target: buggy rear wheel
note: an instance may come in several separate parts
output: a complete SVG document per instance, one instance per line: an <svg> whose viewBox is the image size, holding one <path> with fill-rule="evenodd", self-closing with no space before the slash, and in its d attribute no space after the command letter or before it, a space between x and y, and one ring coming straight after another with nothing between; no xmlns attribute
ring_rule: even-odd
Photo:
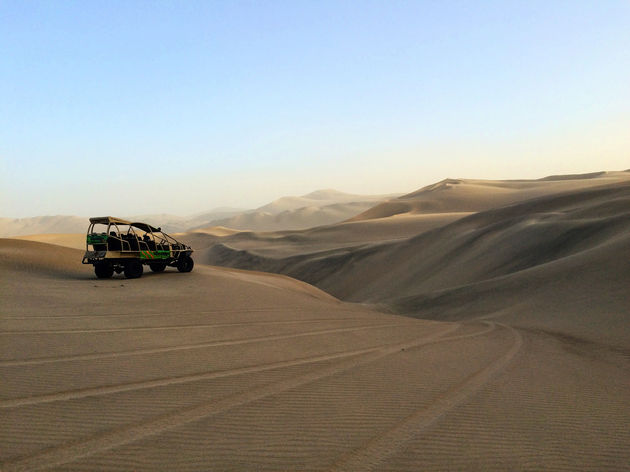
<svg viewBox="0 0 630 472"><path fill-rule="evenodd" d="M180 257L177 263L177 267L178 271L183 273L192 271L194 266L194 262L192 258L189 256L182 256L184 257Z"/></svg>
<svg viewBox="0 0 630 472"><path fill-rule="evenodd" d="M124 273L126 278L138 278L142 276L143 272L143 267L142 263L137 260L131 260L126 262L124 266Z"/></svg>
<svg viewBox="0 0 630 472"><path fill-rule="evenodd" d="M150 269L154 272L162 272L165 270L166 266L166 264L164 263L150 263L149 265Z"/></svg>
<svg viewBox="0 0 630 472"><path fill-rule="evenodd" d="M94 264L94 268L97 278L112 278L114 271L114 269L111 263L105 261L101 261Z"/></svg>

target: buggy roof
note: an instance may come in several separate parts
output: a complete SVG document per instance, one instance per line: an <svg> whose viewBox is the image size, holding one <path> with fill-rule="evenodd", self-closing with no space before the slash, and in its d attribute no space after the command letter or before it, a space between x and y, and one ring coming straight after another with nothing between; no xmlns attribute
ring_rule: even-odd
<svg viewBox="0 0 630 472"><path fill-rule="evenodd" d="M90 223L97 224L119 224L129 225L133 224L129 221L119 218L108 216L104 216L106 217L94 217L89 219Z"/></svg>
<svg viewBox="0 0 630 472"><path fill-rule="evenodd" d="M159 232L162 230L160 228L156 228L148 224L140 222L133 222L119 218L108 216L104 217L96 217L90 218L90 223L97 224L116 224L129 225L140 229L146 232Z"/></svg>

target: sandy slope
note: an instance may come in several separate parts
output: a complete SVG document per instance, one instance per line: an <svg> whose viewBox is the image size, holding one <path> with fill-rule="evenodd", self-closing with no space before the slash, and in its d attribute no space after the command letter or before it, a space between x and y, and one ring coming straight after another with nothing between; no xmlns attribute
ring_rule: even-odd
<svg viewBox="0 0 630 472"><path fill-rule="evenodd" d="M534 330L517 330L494 321L433 322L373 312L361 306L343 303L311 286L282 276L197 266L192 273L147 274L141 279L96 280L89 267L80 265L81 251L32 241L0 240L2 291L0 299L0 470L118 471L299 470L621 470L630 462L629 361L617 351Z"/></svg>
<svg viewBox="0 0 630 472"><path fill-rule="evenodd" d="M178 234L180 238L199 250L198 257L214 264L221 263L214 258L219 247L213 248L214 245L224 246L241 251L252 251L253 254L274 257L284 257L324 251L370 243L402 240L461 218L470 213L453 213L445 214L399 215L378 220L360 221L350 221L302 230L265 232L243 231L228 232L224 229L213 227L186 233Z"/></svg>
<svg viewBox="0 0 630 472"><path fill-rule="evenodd" d="M60 233L52 233L50 234L38 234L19 236L15 236L14 239L47 243L77 249L86 250L86 233L72 233L68 234ZM87 226L84 221L84 226Z"/></svg>
<svg viewBox="0 0 630 472"><path fill-rule="evenodd" d="M0 237L9 237L33 234L62 233L84 233L87 227L86 223L87 219L82 217L62 215L56 215L54 216L43 216L28 218L19 218L15 219L9 218L0 218Z"/></svg>
<svg viewBox="0 0 630 472"><path fill-rule="evenodd" d="M610 184L630 181L630 172L599 172L588 174L553 176L535 180L486 180L464 179L446 179L395 199L384 202L353 218L355 220L362 220L380 218L406 213L476 212L498 207L534 198Z"/></svg>

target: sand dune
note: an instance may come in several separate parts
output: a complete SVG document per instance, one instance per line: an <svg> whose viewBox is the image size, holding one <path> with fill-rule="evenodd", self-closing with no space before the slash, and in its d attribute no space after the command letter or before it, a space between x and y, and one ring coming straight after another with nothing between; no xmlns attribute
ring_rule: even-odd
<svg viewBox="0 0 630 472"><path fill-rule="evenodd" d="M394 195L364 195L350 194L331 189L325 189L312 192L303 196L296 197L294 196L282 197L270 203L258 208L257 211L273 214L277 214L293 210L297 210L308 207L323 207L343 203L366 202L378 203Z"/></svg>
<svg viewBox="0 0 630 472"><path fill-rule="evenodd" d="M198 249L198 258L217 264L218 260L213 259L218 248L224 245L231 248L271 257L284 257L319 252L328 249L333 250L345 247L353 247L359 244L401 240L444 225L470 214L471 213L452 213L444 214L402 215L375 220L363 221L351 221L330 225L325 225L304 230L279 231L269 232L239 231L226 232L224 229L212 227L180 234L180 238Z"/></svg>
<svg viewBox="0 0 630 472"><path fill-rule="evenodd" d="M598 172L589 174L546 177L538 180L504 180L446 179L401 197L384 202L353 218L355 220L382 218L405 213L476 212L498 207L542 196L626 181L630 180L630 172Z"/></svg>
<svg viewBox="0 0 630 472"><path fill-rule="evenodd" d="M228 219L214 220L209 224L228 227L241 230L247 230L266 231L300 229L329 224L345 220L373 206L373 202L354 202L352 203L336 204L319 207L310 206L293 210L289 210L276 214L258 211L243 213Z"/></svg>
<svg viewBox="0 0 630 472"><path fill-rule="evenodd" d="M0 470L154 471L251 470L519 470L532 469L579 470L620 470L629 462L628 357L540 331L515 329L491 320L459 322L426 321L371 311L364 306L344 303L307 284L281 276L198 265L190 275L168 271L135 279L95 280L89 267L80 265L81 251L37 242L0 239L2 287L0 327L0 423Z"/></svg>
<svg viewBox="0 0 630 472"><path fill-rule="evenodd" d="M7 237L38 234L59 233L84 233L86 229L86 218L75 216L58 215L54 216L42 216L38 217L13 219L9 218L0 218L0 237Z"/></svg>
<svg viewBox="0 0 630 472"><path fill-rule="evenodd" d="M19 236L15 236L14 239L40 242L78 249L86 250L86 236L85 231L81 233L77 233L63 234L65 233L38 234Z"/></svg>
<svg viewBox="0 0 630 472"><path fill-rule="evenodd" d="M304 229L318 226L334 224L348 219L371 208L376 204L391 197L387 195L359 195L347 194L331 190L322 190L300 197L284 197L250 212L244 212L231 218L221 219L209 222L205 226L223 226L240 230L263 231L290 230Z"/></svg>
<svg viewBox="0 0 630 472"><path fill-rule="evenodd" d="M630 183L623 182L555 194L473 214L402 240L359 244L320 245L320 251L311 240L292 235L296 243L281 250L261 241L256 244L251 237L247 245L240 245L235 237L217 241L205 254L210 263L282 273L312 283L344 300L385 305L401 313L441 319L461 319L485 314L509 312L512 323L521 326L548 326L552 317L555 331L595 341L615 339L615 344L624 345L628 340L627 315L630 310L630 297L626 294L630 281L625 275L627 262L620 254L627 253L630 242ZM593 317L583 318L578 307L590 306ZM353 222L369 225L371 221L389 221L400 216ZM525 315L528 307L533 309L538 315ZM351 231L347 225L336 229ZM561 301L553 303L554 294Z"/></svg>
<svg viewBox="0 0 630 472"><path fill-rule="evenodd" d="M209 211L187 216L168 214L152 214L136 215L123 219L146 222L157 227L161 227L165 231L169 233L181 231L206 225L210 221L231 217L239 214L247 210L236 208L216 208Z"/></svg>
<svg viewBox="0 0 630 472"><path fill-rule="evenodd" d="M55 216L42 216L16 219L0 218L0 237L13 237L46 235L59 234L85 234L87 227L88 217L57 215ZM168 214L159 214L123 216L124 219L146 222L162 228L169 233L207 225L207 222L223 218L228 218L240 213L244 210L230 209L225 209L218 209L192 216L180 216ZM52 239L51 242L57 244Z"/></svg>

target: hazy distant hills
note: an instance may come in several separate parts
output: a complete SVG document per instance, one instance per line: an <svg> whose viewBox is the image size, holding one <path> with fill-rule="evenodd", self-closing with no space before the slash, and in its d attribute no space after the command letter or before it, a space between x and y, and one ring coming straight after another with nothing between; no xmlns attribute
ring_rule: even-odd
<svg viewBox="0 0 630 472"><path fill-rule="evenodd" d="M73 233L86 233L89 217L55 215L53 216L43 216L13 219L7 218L0 218L0 237L58 233L68 234ZM228 209L220 208L204 213L187 217L168 214L161 214L126 216L122 215L108 215L116 216L134 221L142 221L161 227L168 232L174 232L204 224L215 219L230 217L243 211L242 209ZM106 215L89 215L93 216L108 216Z"/></svg>
<svg viewBox="0 0 630 472"><path fill-rule="evenodd" d="M241 213L232 217L208 222L205 226L222 226L241 230L262 231L289 230L303 229L341 222L367 210L376 204L385 200L396 197L398 195L360 195L348 194L329 189L313 192L301 197L283 197L253 211Z"/></svg>
<svg viewBox="0 0 630 472"><path fill-rule="evenodd" d="M166 232L171 233L206 225L211 221L224 218L229 218L239 214L247 210L235 208L217 208L209 211L189 216L183 216L168 214L160 214L138 215L128 218L134 221L139 221L146 222L155 226L160 227Z"/></svg>
<svg viewBox="0 0 630 472"><path fill-rule="evenodd" d="M282 197L255 210L258 212L276 214L306 208L321 208L332 205L345 203L368 202L379 202L385 199L393 197L397 195L364 195L350 194L337 191L333 189L325 189L312 192L306 195L297 197L294 196Z"/></svg>
<svg viewBox="0 0 630 472"><path fill-rule="evenodd" d="M55 233L83 233L87 230L88 222L87 217L59 215L53 216L41 216L37 217L13 219L9 218L0 218L0 237L8 237L34 234Z"/></svg>
<svg viewBox="0 0 630 472"><path fill-rule="evenodd" d="M256 231L268 231L282 229L301 229L340 222L367 210L377 203L399 195L361 195L349 194L330 189L314 191L304 196L293 196L283 197L254 210L248 210L233 208L218 208L210 211L189 216L183 216L168 214L156 214L128 216L122 215L112 215L136 221L143 221L160 227L169 232L179 232L212 226L224 226L236 229L244 229ZM88 217L57 215L15 219L0 217L0 237L55 233L82 233L86 231L88 223Z"/></svg>

